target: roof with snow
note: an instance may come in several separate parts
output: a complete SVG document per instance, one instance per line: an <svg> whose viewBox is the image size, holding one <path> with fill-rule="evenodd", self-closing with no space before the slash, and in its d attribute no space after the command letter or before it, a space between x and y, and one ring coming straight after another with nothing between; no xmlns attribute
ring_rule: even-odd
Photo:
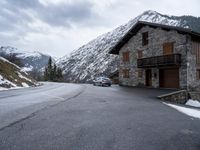
<svg viewBox="0 0 200 150"><path fill-rule="evenodd" d="M124 46L124 44L128 42L133 36L137 34L137 33L141 28L145 26L149 26L155 28L159 27L160 28L164 29L165 30L175 30L180 33L183 34L188 34L193 36L194 37L199 39L200 37L200 33L192 31L192 30L188 28L184 28L180 27L167 25L155 23L153 23L142 21L138 21L122 38L118 41L114 47L113 46L109 52L111 54L119 54L120 49Z"/></svg>

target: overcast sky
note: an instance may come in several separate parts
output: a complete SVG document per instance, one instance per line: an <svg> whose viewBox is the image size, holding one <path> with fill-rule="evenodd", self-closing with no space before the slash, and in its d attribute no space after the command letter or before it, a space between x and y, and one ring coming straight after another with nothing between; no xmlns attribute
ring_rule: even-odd
<svg viewBox="0 0 200 150"><path fill-rule="evenodd" d="M96 37L117 27L118 26L127 22L133 18L147 10L154 10L160 13L172 15L187 15L200 16L200 0L0 0L0 46L10 46L29 51L38 51L58 57L68 54L73 50L78 48Z"/></svg>

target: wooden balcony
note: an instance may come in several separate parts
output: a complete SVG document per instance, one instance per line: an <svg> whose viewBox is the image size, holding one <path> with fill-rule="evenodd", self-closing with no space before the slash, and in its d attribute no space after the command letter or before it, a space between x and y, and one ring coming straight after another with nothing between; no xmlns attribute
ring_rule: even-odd
<svg viewBox="0 0 200 150"><path fill-rule="evenodd" d="M181 54L170 54L172 55L167 55L159 56L151 57L139 59L137 61L137 67L140 68L150 68L157 67L172 66L180 66L181 64Z"/></svg>

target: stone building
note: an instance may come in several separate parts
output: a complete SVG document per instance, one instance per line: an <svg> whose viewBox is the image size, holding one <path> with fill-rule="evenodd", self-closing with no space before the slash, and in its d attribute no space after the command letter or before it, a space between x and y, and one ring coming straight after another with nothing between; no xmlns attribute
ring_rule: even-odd
<svg viewBox="0 0 200 150"><path fill-rule="evenodd" d="M110 54L118 54L120 58L119 69L119 84L126 86L137 86L159 88L166 88L185 89L192 90L200 88L200 33L193 32L189 29L165 25L146 22L139 21L135 24L123 38L110 50Z"/></svg>

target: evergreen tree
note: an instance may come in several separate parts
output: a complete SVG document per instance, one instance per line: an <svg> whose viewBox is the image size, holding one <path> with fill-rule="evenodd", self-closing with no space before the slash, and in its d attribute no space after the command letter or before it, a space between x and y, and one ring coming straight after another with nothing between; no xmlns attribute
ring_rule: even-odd
<svg viewBox="0 0 200 150"><path fill-rule="evenodd" d="M62 69L58 67L57 72L57 77L59 81L62 81L63 80Z"/></svg>
<svg viewBox="0 0 200 150"><path fill-rule="evenodd" d="M48 79L51 81L53 81L53 70L52 63L52 59L53 58L49 57L48 64L47 69L48 67Z"/></svg>
<svg viewBox="0 0 200 150"><path fill-rule="evenodd" d="M56 77L57 78L56 76L57 72L57 68L56 64L54 64L53 68L52 72L53 70L52 74L53 76L53 80L56 81L57 81Z"/></svg>
<svg viewBox="0 0 200 150"><path fill-rule="evenodd" d="M53 64L52 61L51 56L48 61L48 63L46 67L45 66L44 76L44 80L47 81L63 81L62 69L56 66L56 64Z"/></svg>
<svg viewBox="0 0 200 150"><path fill-rule="evenodd" d="M44 76L44 80L47 81L49 80L48 69L49 68L45 67Z"/></svg>

